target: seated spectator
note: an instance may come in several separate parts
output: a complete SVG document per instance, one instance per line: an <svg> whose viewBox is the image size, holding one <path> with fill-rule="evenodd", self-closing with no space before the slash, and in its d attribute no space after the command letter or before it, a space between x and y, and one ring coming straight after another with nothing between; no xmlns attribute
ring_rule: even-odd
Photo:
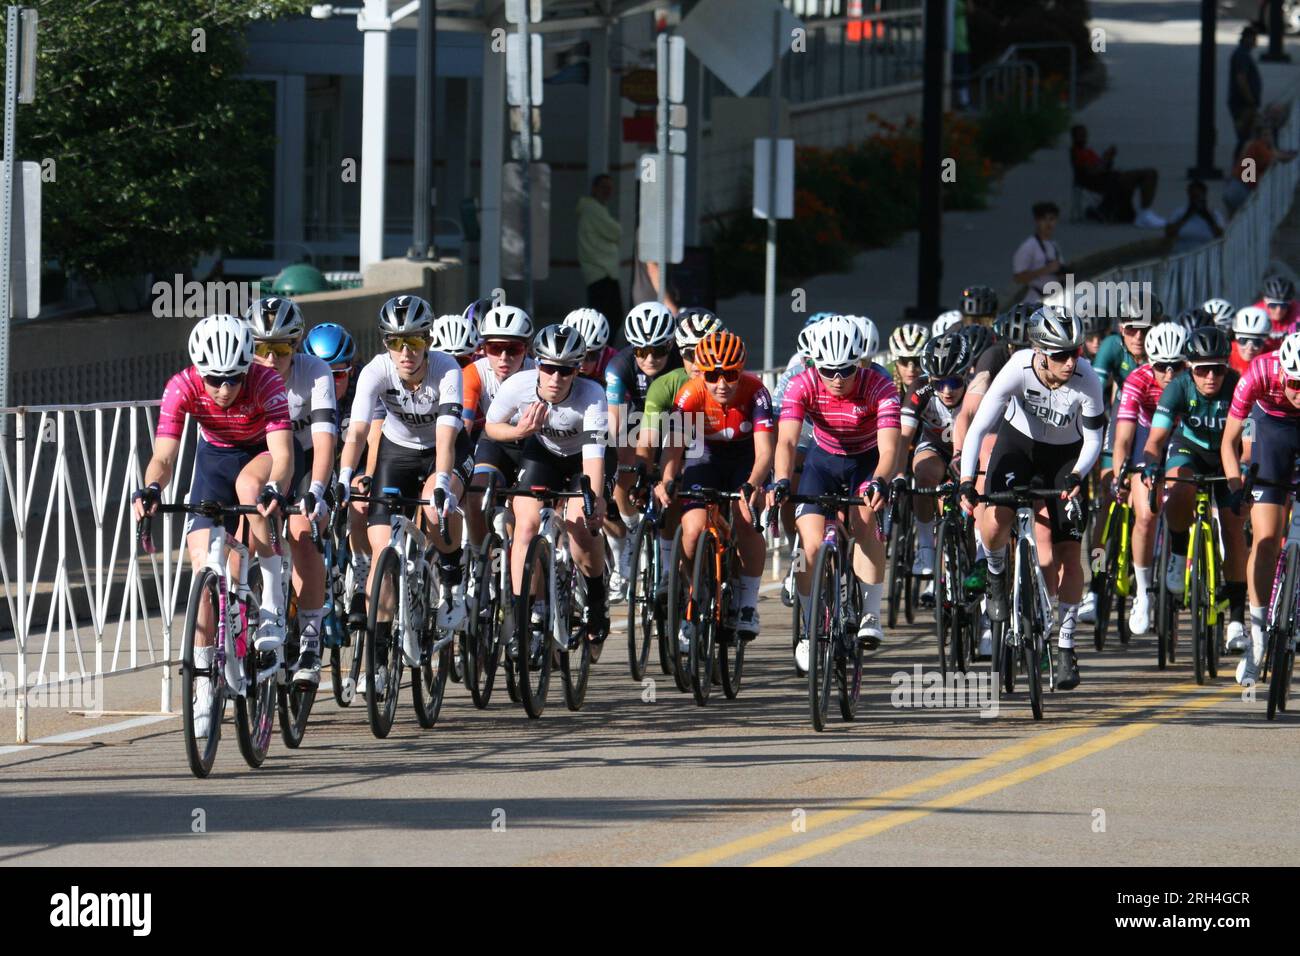
<svg viewBox="0 0 1300 956"><path fill-rule="evenodd" d="M1234 174L1224 189L1224 202L1233 216L1256 187L1271 166L1276 162L1288 162L1296 158L1296 152L1279 150L1275 145L1273 125L1264 118L1254 124L1251 137L1244 145L1234 164Z"/></svg>
<svg viewBox="0 0 1300 956"><path fill-rule="evenodd" d="M1187 191L1188 201L1170 215L1165 228L1166 238L1173 240L1172 254L1176 255L1199 247L1223 235L1224 221L1222 216L1208 206L1208 191L1206 185L1197 179L1188 184Z"/></svg>
<svg viewBox="0 0 1300 956"><path fill-rule="evenodd" d="M1165 224L1151 208L1158 185L1158 173L1153 167L1123 171L1114 169L1113 164L1117 149L1113 144L1100 156L1087 145L1088 135L1086 126L1080 124L1072 128L1071 162L1077 183L1085 189L1102 195L1102 200L1098 211L1103 221L1127 223L1131 222L1142 228L1161 229ZM1131 197L1135 188L1140 190L1140 209L1135 216Z"/></svg>

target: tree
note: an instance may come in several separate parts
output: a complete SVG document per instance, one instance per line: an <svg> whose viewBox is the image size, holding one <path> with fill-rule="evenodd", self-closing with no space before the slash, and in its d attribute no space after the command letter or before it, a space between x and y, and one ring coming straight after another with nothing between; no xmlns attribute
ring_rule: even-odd
<svg viewBox="0 0 1300 956"><path fill-rule="evenodd" d="M201 253L250 241L266 184L258 159L276 144L247 135L250 119L270 107L263 88L237 79L244 62L243 30L251 20L301 12L303 4L294 0L48 0L40 5L37 101L18 110L18 158L52 162L54 178L43 185L43 243L46 256L59 258L65 271L92 281L186 269Z"/></svg>

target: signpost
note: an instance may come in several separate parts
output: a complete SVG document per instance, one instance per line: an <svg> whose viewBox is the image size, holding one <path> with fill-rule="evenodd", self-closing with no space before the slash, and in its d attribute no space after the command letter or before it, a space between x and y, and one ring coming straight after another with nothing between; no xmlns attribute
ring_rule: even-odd
<svg viewBox="0 0 1300 956"><path fill-rule="evenodd" d="M542 70L543 62L541 34L530 34L529 25L541 21L541 0L507 0L505 8L506 21L517 26L517 31L507 36L507 100L510 107L512 132L511 147L512 158L523 167L518 177L521 248L519 277L524 281L525 309L531 315L533 311L533 235L531 185L533 178L531 167L533 161L541 157L540 108L543 98Z"/></svg>

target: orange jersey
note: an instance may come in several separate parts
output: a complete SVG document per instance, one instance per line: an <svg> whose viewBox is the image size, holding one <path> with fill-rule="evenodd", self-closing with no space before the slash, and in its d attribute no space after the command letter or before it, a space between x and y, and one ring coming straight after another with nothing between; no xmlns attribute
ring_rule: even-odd
<svg viewBox="0 0 1300 956"><path fill-rule="evenodd" d="M742 373L731 403L724 407L710 394L703 377L691 378L678 392L673 405L678 413L703 415L703 439L709 443L749 441L756 432L769 432L773 430L772 404L769 392L758 377L749 373Z"/></svg>

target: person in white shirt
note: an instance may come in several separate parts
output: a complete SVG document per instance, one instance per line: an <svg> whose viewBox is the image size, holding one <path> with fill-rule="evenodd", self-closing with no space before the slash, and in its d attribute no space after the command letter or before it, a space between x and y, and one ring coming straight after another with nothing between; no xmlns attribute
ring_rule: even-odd
<svg viewBox="0 0 1300 956"><path fill-rule="evenodd" d="M1044 296L1044 286L1049 282L1061 278L1065 271L1062 254L1053 237L1059 217L1059 208L1053 202L1039 202L1034 205L1032 211L1035 224L1035 232L1021 244L1014 254L1012 262L1013 278L1016 283L1029 286L1024 301L1028 304L1042 303Z"/></svg>

